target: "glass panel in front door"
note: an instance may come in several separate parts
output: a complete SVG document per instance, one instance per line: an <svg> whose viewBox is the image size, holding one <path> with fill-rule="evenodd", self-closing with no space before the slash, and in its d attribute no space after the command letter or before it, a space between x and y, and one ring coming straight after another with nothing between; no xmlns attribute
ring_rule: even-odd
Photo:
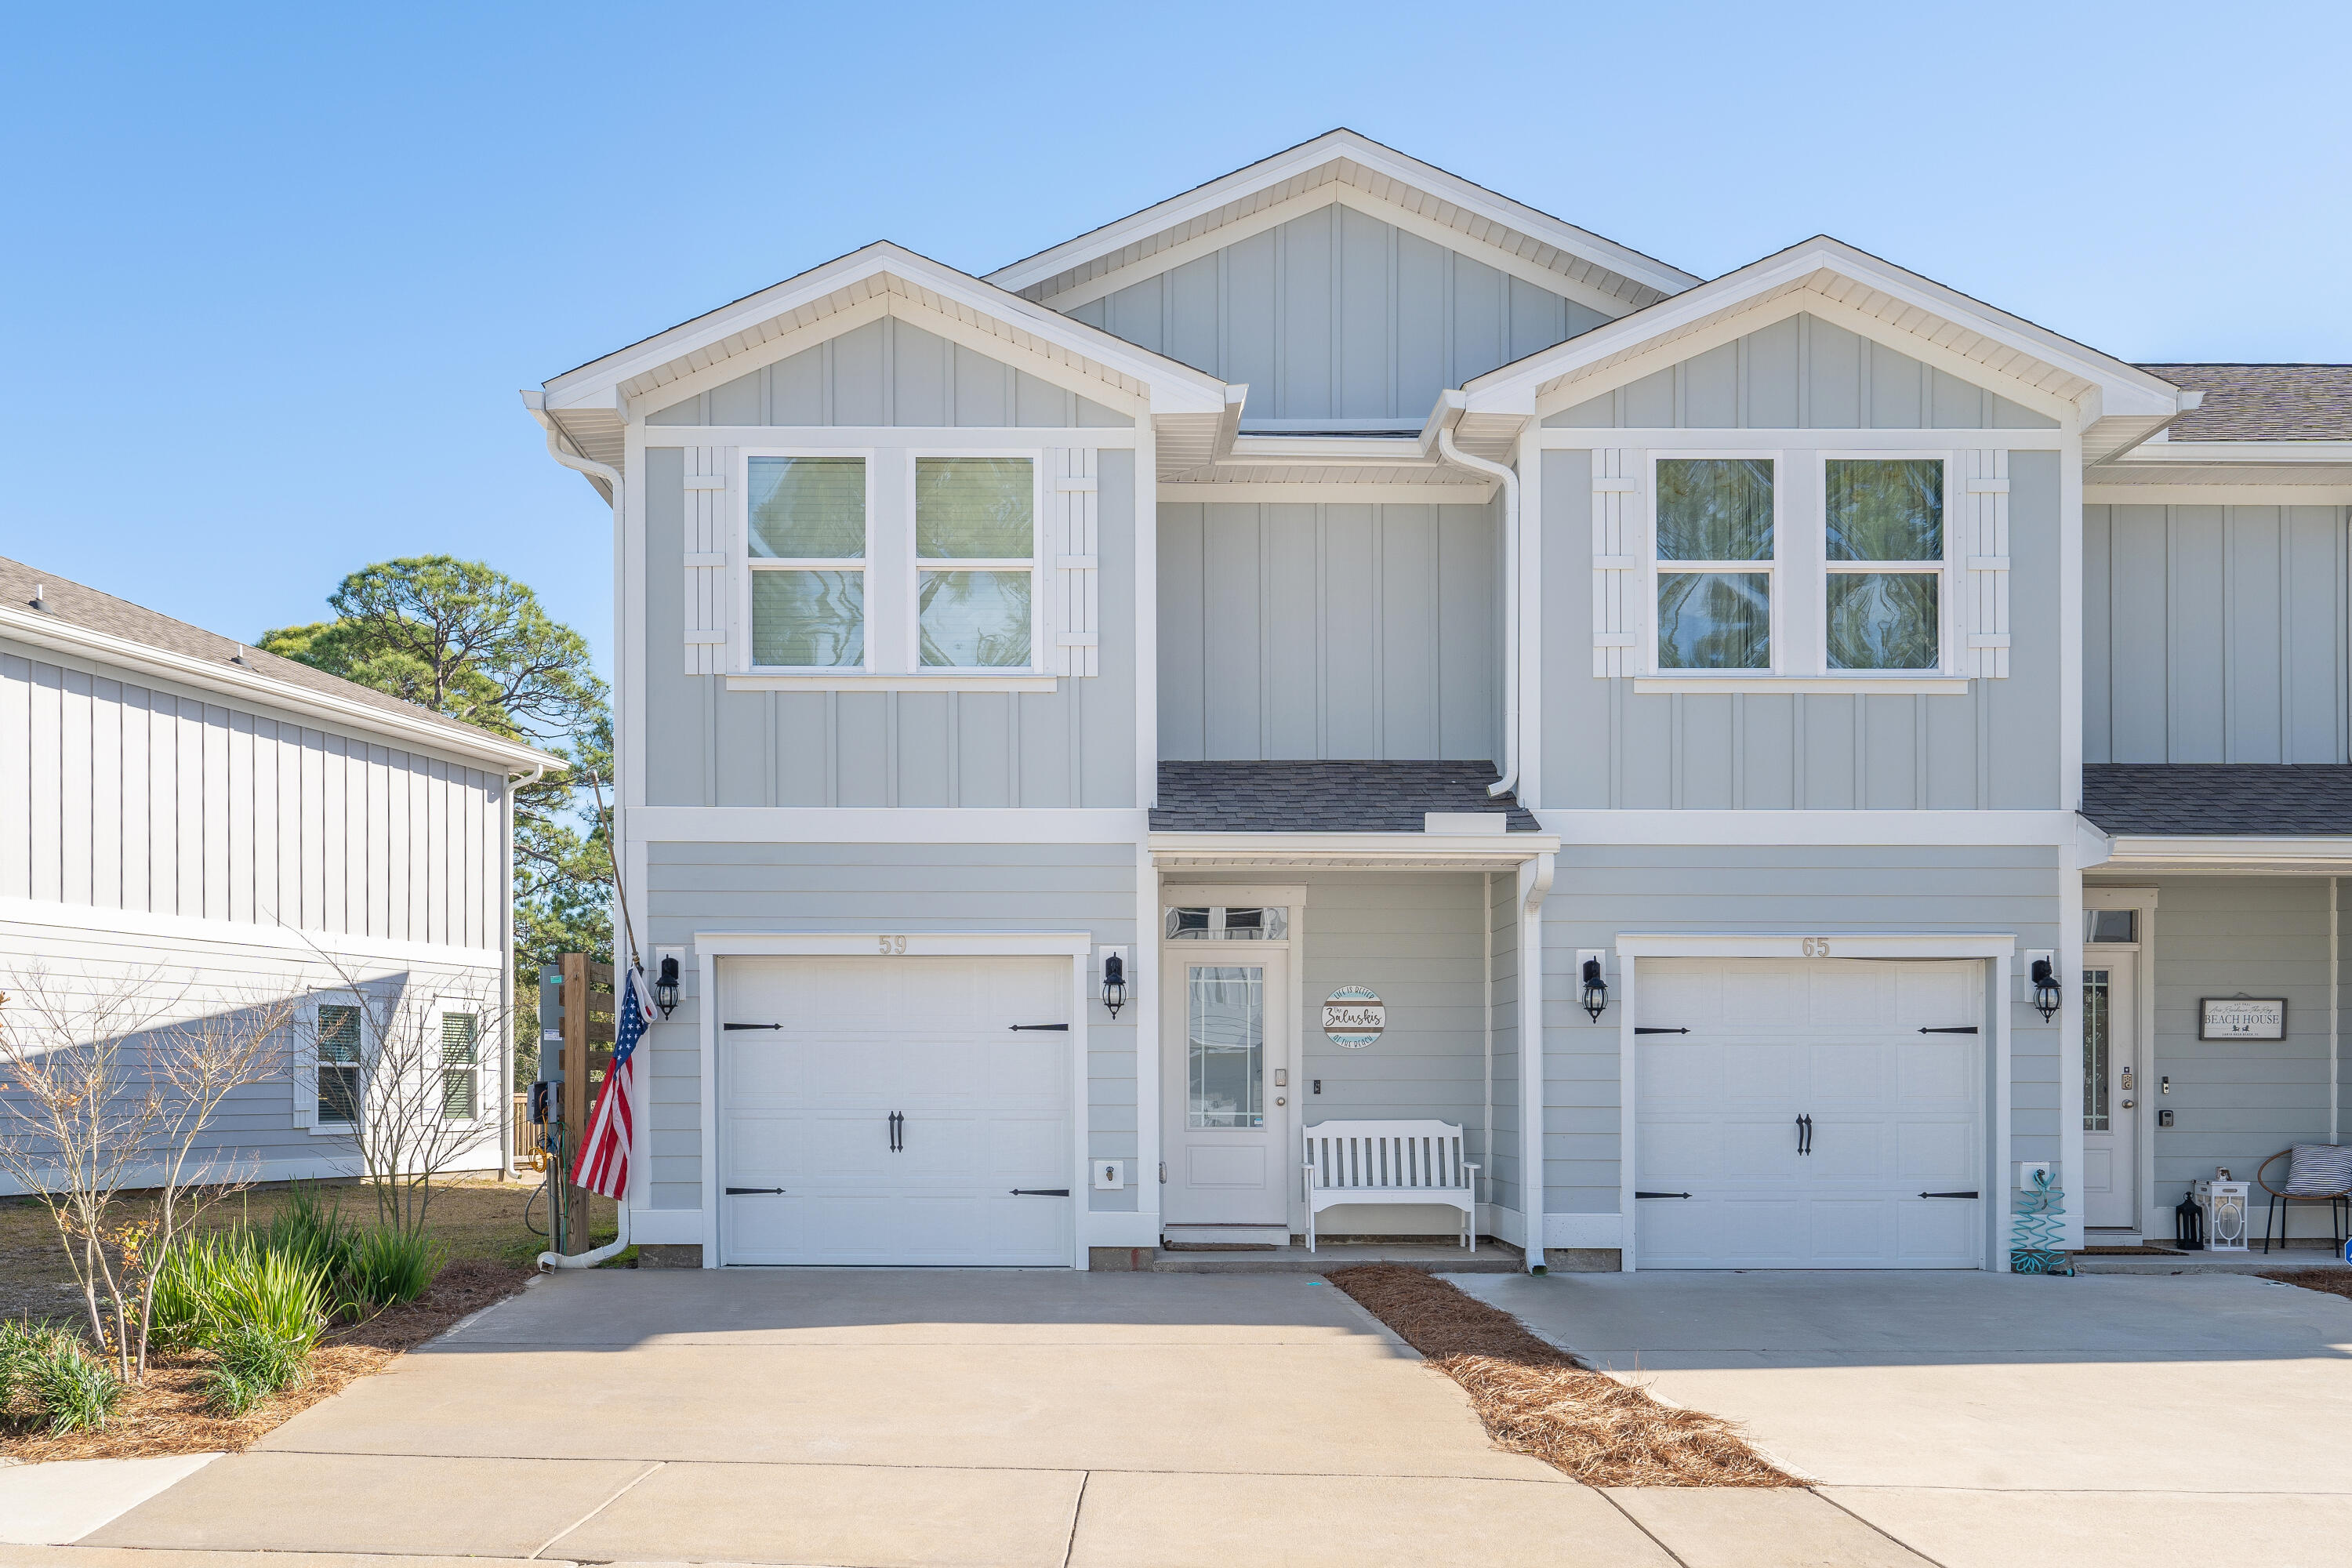
<svg viewBox="0 0 2352 1568"><path fill-rule="evenodd" d="M1198 1130L1264 1127L1263 1068L1265 1047L1264 969L1258 966L1191 965L1187 971L1188 1125Z"/></svg>
<svg viewBox="0 0 2352 1568"><path fill-rule="evenodd" d="M2086 1132L2105 1132L2112 1130L2112 1067L2113 1054L2110 972L2096 969L2084 971L2084 1128Z"/></svg>

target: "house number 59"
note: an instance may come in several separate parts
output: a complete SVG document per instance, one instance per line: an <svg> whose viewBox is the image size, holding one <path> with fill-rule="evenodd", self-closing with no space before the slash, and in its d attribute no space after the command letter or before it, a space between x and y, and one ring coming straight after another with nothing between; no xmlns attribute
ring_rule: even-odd
<svg viewBox="0 0 2352 1568"><path fill-rule="evenodd" d="M904 954L907 951L907 937L903 935L882 935L878 937L879 950L880 954Z"/></svg>
<svg viewBox="0 0 2352 1568"><path fill-rule="evenodd" d="M1811 958L1824 958L1832 955L1831 942L1827 938L1809 937L1802 940L1801 948L1803 956Z"/></svg>

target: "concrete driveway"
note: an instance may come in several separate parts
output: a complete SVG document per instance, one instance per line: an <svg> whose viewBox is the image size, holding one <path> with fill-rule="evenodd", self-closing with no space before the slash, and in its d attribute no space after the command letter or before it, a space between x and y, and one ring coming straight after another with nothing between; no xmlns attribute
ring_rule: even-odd
<svg viewBox="0 0 2352 1568"><path fill-rule="evenodd" d="M1671 1564L1658 1541L1606 1496L1489 1445L1462 1394L1329 1286L1301 1278L868 1271L638 1272L561 1275L285 1425L251 1451L219 1459L89 1534L68 1551L0 1562L222 1565L253 1553L372 1553L572 1561L885 1564L1365 1563L1402 1558L1486 1563ZM1819 1509L1814 1531L1852 1524L1816 1500L1793 1492L1767 1500L1783 1527L1792 1506Z"/></svg>
<svg viewBox="0 0 2352 1568"><path fill-rule="evenodd" d="M2022 1568L2031 1564L2338 1564L2352 1554L2352 1300L2242 1276L2092 1276L2069 1279L1971 1273L1656 1273L1631 1275L1454 1276L1455 1284L1512 1312L1549 1339L1647 1384L1657 1396L1738 1420L1778 1461L1816 1481L1822 1495L1946 1568Z"/></svg>

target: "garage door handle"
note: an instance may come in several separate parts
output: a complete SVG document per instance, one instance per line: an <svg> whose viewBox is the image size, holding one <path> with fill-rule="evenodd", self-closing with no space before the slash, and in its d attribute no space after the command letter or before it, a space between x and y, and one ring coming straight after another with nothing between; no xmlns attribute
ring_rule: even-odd
<svg viewBox="0 0 2352 1568"><path fill-rule="evenodd" d="M725 1189L727 1195L761 1194L782 1194L786 1190L780 1187L753 1187L730 1186Z"/></svg>
<svg viewBox="0 0 2352 1568"><path fill-rule="evenodd" d="M1981 1194L1977 1191L1923 1192L1918 1194L1922 1199L1977 1199Z"/></svg>
<svg viewBox="0 0 2352 1568"><path fill-rule="evenodd" d="M1009 1026L1013 1032L1034 1031L1066 1032L1070 1026L1065 1023L1040 1025L1018 1025Z"/></svg>
<svg viewBox="0 0 2352 1568"><path fill-rule="evenodd" d="M1689 1199L1692 1194L1686 1191L1678 1193L1643 1191L1637 1191L1633 1194L1638 1199L1667 1198L1681 1199Z"/></svg>
<svg viewBox="0 0 2352 1568"><path fill-rule="evenodd" d="M1070 1196L1070 1189L1010 1189L1010 1195L1034 1195L1062 1197Z"/></svg>

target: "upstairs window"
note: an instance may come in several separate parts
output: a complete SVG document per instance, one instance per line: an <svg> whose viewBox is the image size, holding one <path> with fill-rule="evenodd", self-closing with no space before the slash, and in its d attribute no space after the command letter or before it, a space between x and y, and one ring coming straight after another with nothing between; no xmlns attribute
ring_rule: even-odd
<svg viewBox="0 0 2352 1568"><path fill-rule="evenodd" d="M1027 458L919 458L915 464L919 664L926 668L1026 668L1033 663L1032 595L1035 560L1034 465Z"/></svg>
<svg viewBox="0 0 2352 1568"><path fill-rule="evenodd" d="M866 464L857 458L754 457L748 460L751 659L755 666L778 668L858 668L866 663L866 563L868 519Z"/></svg>
<svg viewBox="0 0 2352 1568"><path fill-rule="evenodd" d="M1662 458L1656 463L1657 659L1660 669L1761 670L1770 669L1775 531L1774 462L1769 458Z"/></svg>
<svg viewBox="0 0 2352 1568"><path fill-rule="evenodd" d="M1900 458L1863 459L1830 458L1825 463L1826 657L1831 670L1932 670L1941 666L1941 606L1945 547L1944 509L1945 463L1939 458Z"/></svg>

